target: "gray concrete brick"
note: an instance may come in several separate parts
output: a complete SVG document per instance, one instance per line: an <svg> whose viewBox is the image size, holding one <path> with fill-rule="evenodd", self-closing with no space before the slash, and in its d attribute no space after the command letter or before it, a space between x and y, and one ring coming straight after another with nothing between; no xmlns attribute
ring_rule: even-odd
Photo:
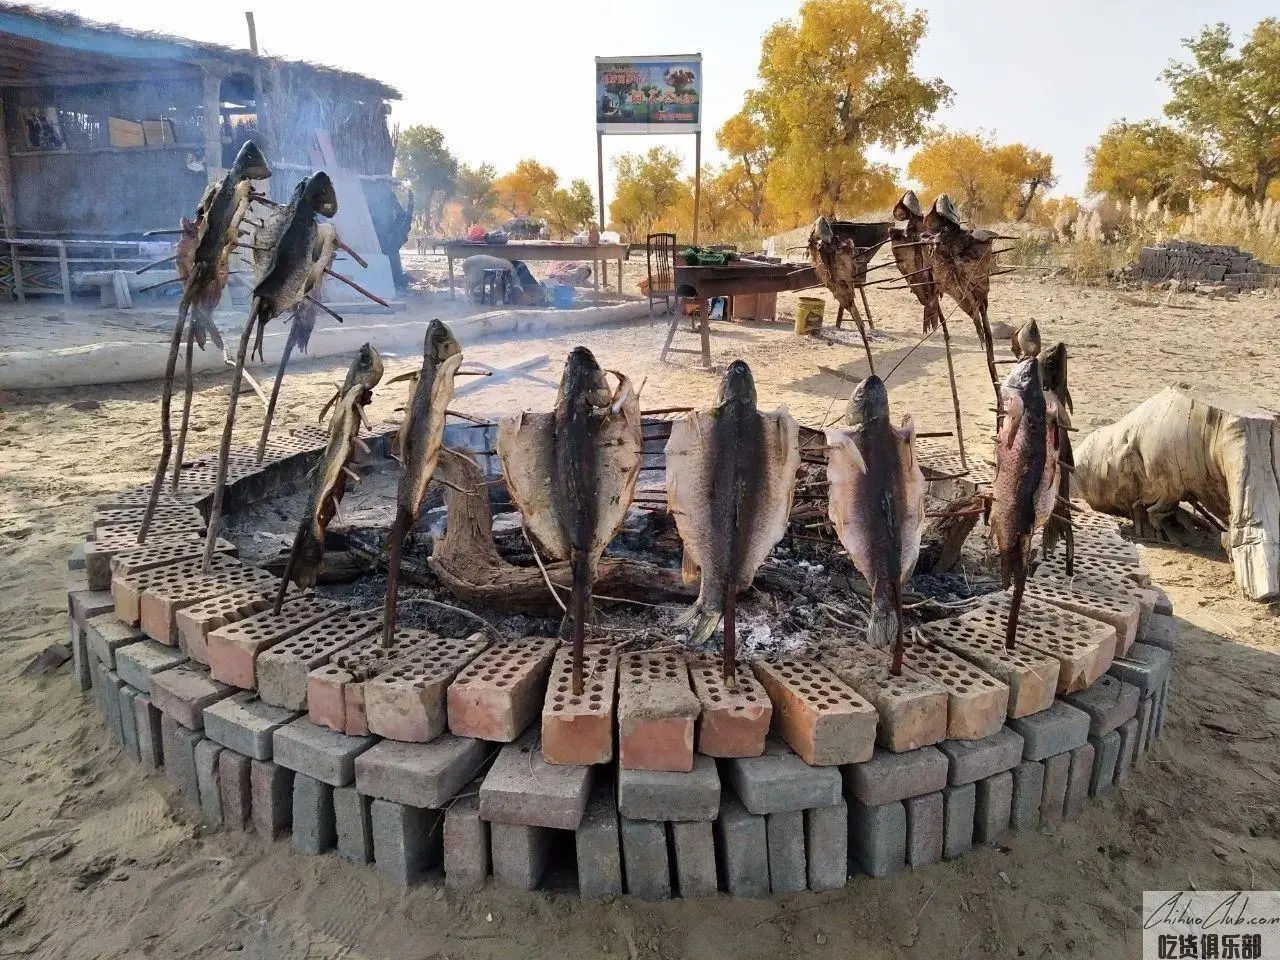
<svg viewBox="0 0 1280 960"><path fill-rule="evenodd" d="M1008 832L1011 820L1013 788L1013 776L1009 770L975 782L975 805L974 838L975 843L993 844L1002 839Z"/></svg>
<svg viewBox="0 0 1280 960"><path fill-rule="evenodd" d="M432 809L443 809L454 796L473 779L494 747L484 741L443 734L428 743L411 743L383 740L355 758L355 783L361 793L381 799Z"/></svg>
<svg viewBox="0 0 1280 960"><path fill-rule="evenodd" d="M1143 763L1154 741L1152 727L1155 701L1153 697L1148 697L1140 701L1136 718L1139 722L1139 733L1136 753L1135 764L1139 765Z"/></svg>
<svg viewBox="0 0 1280 960"><path fill-rule="evenodd" d="M1157 693L1164 684L1171 671L1172 657L1168 651L1152 645L1143 643L1134 643L1124 656L1114 659L1108 671L1109 675L1139 688L1141 698L1147 698Z"/></svg>
<svg viewBox="0 0 1280 960"><path fill-rule="evenodd" d="M292 831L294 850L304 854L320 854L334 848L336 841L336 828L332 785L295 771L293 782Z"/></svg>
<svg viewBox="0 0 1280 960"><path fill-rule="evenodd" d="M72 652L73 672L79 689L82 693L91 690L93 686L92 668L91 659L88 652L85 632L82 626L73 619L69 619L69 646Z"/></svg>
<svg viewBox="0 0 1280 960"><path fill-rule="evenodd" d="M590 790L593 768L588 766L553 765L545 762L540 745L540 732L536 727L518 740L503 747L483 783L480 792L481 817L489 821L559 829L576 830L581 821Z"/></svg>
<svg viewBox="0 0 1280 960"><path fill-rule="evenodd" d="M115 652L116 669L121 678L140 691L149 693L151 677L156 673L172 668L186 661L187 657L178 649L145 637L138 642L119 647Z"/></svg>
<svg viewBox="0 0 1280 960"><path fill-rule="evenodd" d="M126 683L122 683L119 689L119 713L123 743L126 753L136 761L141 759L138 742L137 727L134 702L138 692Z"/></svg>
<svg viewBox="0 0 1280 960"><path fill-rule="evenodd" d="M68 577L68 603L71 614L83 627L90 619L114 611L116 605L111 590L86 590L87 582L75 574L77 590L71 588L72 578Z"/></svg>
<svg viewBox="0 0 1280 960"><path fill-rule="evenodd" d="M1010 826L1015 830L1034 830L1040 825L1045 775L1044 763L1035 761L1025 761L1011 771L1013 782L1013 791Z"/></svg>
<svg viewBox="0 0 1280 960"><path fill-rule="evenodd" d="M764 755L752 758L735 758L723 761L723 771L746 810L755 814L795 811L837 804L841 799L842 778L838 767L810 767L785 744L771 736L767 741Z"/></svg>
<svg viewBox="0 0 1280 960"><path fill-rule="evenodd" d="M372 746L377 741L373 736L350 737L313 724L305 717L301 717L275 730L273 736L273 760L278 764L294 771L333 786L349 785L354 779L354 764L356 757Z"/></svg>
<svg viewBox="0 0 1280 960"><path fill-rule="evenodd" d="M268 760L273 758L273 735L277 729L299 718L301 714L267 704L251 691L244 691L204 708L205 735L220 744L252 759Z"/></svg>
<svg viewBox="0 0 1280 960"><path fill-rule="evenodd" d="M1051 824L1061 822L1064 816L1065 801L1072 753L1068 752L1047 758L1043 761L1044 771L1041 810L1041 824Z"/></svg>
<svg viewBox="0 0 1280 960"><path fill-rule="evenodd" d="M99 696L100 708L103 712L106 728L112 739L119 743L123 743L123 737L120 710L120 690L123 684L116 673L108 668L105 664L99 663L97 668L99 677Z"/></svg>
<svg viewBox="0 0 1280 960"><path fill-rule="evenodd" d="M807 888L807 868L805 850L804 811L783 811L766 815L766 834L768 850L770 886L773 894L795 893Z"/></svg>
<svg viewBox="0 0 1280 960"><path fill-rule="evenodd" d="M478 797L479 781L475 780L463 790L461 795L450 804L445 812L443 828L443 864L446 887L465 892L471 892L482 888L490 872L490 825L480 818Z"/></svg>
<svg viewBox="0 0 1280 960"><path fill-rule="evenodd" d="M151 704L149 697L143 694L136 694L133 703L135 714L135 730L137 738L140 759L146 767L152 770L160 770L163 766L163 740L160 711Z"/></svg>
<svg viewBox="0 0 1280 960"><path fill-rule="evenodd" d="M713 821L718 814L720 801L720 782L715 759L695 753L692 771L677 772L619 769L617 776L618 809L622 816L638 820L669 821Z"/></svg>
<svg viewBox="0 0 1280 960"><path fill-rule="evenodd" d="M575 833L575 844L580 896L584 899L597 899L609 896L620 896L624 892L621 847L617 809L612 785L599 782L592 791L582 820Z"/></svg>
<svg viewBox="0 0 1280 960"><path fill-rule="evenodd" d="M685 899L692 899L714 895L717 891L716 865L712 822L706 821L681 821L671 823L672 849L674 854L677 895Z"/></svg>
<svg viewBox="0 0 1280 960"><path fill-rule="evenodd" d="M1002 727L998 732L981 740L972 741L950 740L940 742L937 746L947 757L950 762L948 783L953 786L966 784L1011 769L1023 759L1023 738L1007 727Z"/></svg>
<svg viewBox="0 0 1280 960"><path fill-rule="evenodd" d="M848 877L848 853L849 825L847 804L843 801L837 805L809 809L803 812L805 829L805 846L809 889L816 892L837 889L844 886Z"/></svg>
<svg viewBox="0 0 1280 960"><path fill-rule="evenodd" d="M1112 732L1122 723L1135 715L1140 697L1140 689L1111 675L1102 675L1089 687L1067 697L1069 702L1089 715L1091 736L1100 737Z"/></svg>
<svg viewBox="0 0 1280 960"><path fill-rule="evenodd" d="M72 551L68 558L67 565L68 571L80 571L85 569L85 542L80 542Z"/></svg>
<svg viewBox="0 0 1280 960"><path fill-rule="evenodd" d="M861 871L875 877L888 876L905 869L907 854L907 823L905 806L900 800L872 807L866 806L855 799L849 803L850 825L850 837L849 852L851 860Z"/></svg>
<svg viewBox="0 0 1280 960"><path fill-rule="evenodd" d="M945 817L943 794L941 790L932 793L903 800L907 818L907 864L916 869L941 861L944 849Z"/></svg>
<svg viewBox="0 0 1280 960"><path fill-rule="evenodd" d="M406 886L417 880L427 871L441 862L443 842L443 816L441 811L415 807L375 798L371 805L375 866L379 873L398 884Z"/></svg>
<svg viewBox="0 0 1280 960"><path fill-rule="evenodd" d="M1172 690L1172 679L1170 675L1165 682L1155 697L1156 714L1154 724L1154 735L1156 739L1162 739L1167 715L1168 704Z"/></svg>
<svg viewBox="0 0 1280 960"><path fill-rule="evenodd" d="M722 871L723 886L732 895L742 897L765 897L769 896L767 835L764 816L750 813L736 796L726 794L722 799L720 814L715 824L717 859Z"/></svg>
<svg viewBox="0 0 1280 960"><path fill-rule="evenodd" d="M207 829L216 829L222 827L222 814L221 797L217 774L219 756L223 749L220 745L205 738L196 745L195 756L197 783L201 812L201 824Z"/></svg>
<svg viewBox="0 0 1280 960"><path fill-rule="evenodd" d="M1142 642L1173 652L1176 648L1179 632L1178 621L1171 615L1167 615L1157 611L1151 617L1142 637Z"/></svg>
<svg viewBox="0 0 1280 960"><path fill-rule="evenodd" d="M652 821L636 820L620 817L620 822L625 882L628 894L644 900L661 900L671 898L671 885L668 855L666 823Z"/></svg>
<svg viewBox="0 0 1280 960"><path fill-rule="evenodd" d="M1071 751L1064 808L1064 814L1068 819L1080 814L1088 795L1088 789L1095 757L1095 751L1092 743Z"/></svg>
<svg viewBox="0 0 1280 960"><path fill-rule="evenodd" d="M490 823L491 849L494 880L500 885L515 889L528 891L536 889L545 871L549 857L551 840L551 829L520 824Z"/></svg>
<svg viewBox="0 0 1280 960"><path fill-rule="evenodd" d="M252 820L252 809L251 758L224 748L218 758L218 780L224 827L241 831L247 830Z"/></svg>
<svg viewBox="0 0 1280 960"><path fill-rule="evenodd" d="M972 782L957 786L949 786L943 789L944 811L944 838L943 855L946 860L954 859L966 853L972 848L976 813L976 788Z"/></svg>
<svg viewBox="0 0 1280 960"><path fill-rule="evenodd" d="M1121 734L1117 731L1112 731L1101 737L1091 737L1090 742L1094 748L1094 760L1089 783L1089 796L1103 796L1110 792L1114 785L1121 747Z"/></svg>
<svg viewBox="0 0 1280 960"><path fill-rule="evenodd" d="M949 766L947 757L933 745L897 754L877 747L872 758L864 763L847 765L841 768L846 792L866 806L875 806L939 791L947 782Z"/></svg>
<svg viewBox="0 0 1280 960"><path fill-rule="evenodd" d="M1040 761L1057 754L1067 752L1087 742L1090 724L1089 715L1082 710L1061 700L1055 699L1047 709L1024 717L1009 719L1008 726L1024 738L1023 760Z"/></svg>
<svg viewBox="0 0 1280 960"><path fill-rule="evenodd" d="M1115 780L1116 784L1122 786L1129 781L1137 755L1140 726L1139 719L1135 716L1121 725L1117 731L1120 737L1121 743Z"/></svg>
<svg viewBox="0 0 1280 960"><path fill-rule="evenodd" d="M251 760L252 815L255 833L265 841L269 842L290 831L292 822L293 786L294 772L271 761Z"/></svg>
<svg viewBox="0 0 1280 960"><path fill-rule="evenodd" d="M116 651L120 648L137 642L145 637L141 630L126 625L111 612L91 618L84 625L87 648L91 656L113 670L116 666Z"/></svg>
<svg viewBox="0 0 1280 960"><path fill-rule="evenodd" d="M169 779L181 801L192 810L199 807L199 795L195 759L195 747L204 738L200 732L188 729L166 714L161 715L161 724L165 775Z"/></svg>
<svg viewBox="0 0 1280 960"><path fill-rule="evenodd" d="M353 785L333 788L332 799L334 813L337 851L340 856L355 863L366 864L373 862L373 842L370 810L371 798L363 796Z"/></svg>

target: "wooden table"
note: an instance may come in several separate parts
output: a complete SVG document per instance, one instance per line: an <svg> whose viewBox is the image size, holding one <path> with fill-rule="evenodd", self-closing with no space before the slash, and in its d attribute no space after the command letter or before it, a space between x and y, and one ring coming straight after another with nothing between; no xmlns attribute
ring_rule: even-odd
<svg viewBox="0 0 1280 960"><path fill-rule="evenodd" d="M787 263L775 264L761 264L741 260L718 266L694 266L676 265L675 270L676 293L680 296L704 299L739 294L773 293L799 290L821 285L813 267Z"/></svg>
<svg viewBox="0 0 1280 960"><path fill-rule="evenodd" d="M508 260L535 261L591 261L593 265L592 277L594 295L599 296L600 262L616 259L618 263L619 291L621 291L622 261L627 257L628 247L623 244L580 244L568 242L533 241L512 241L505 244L491 244L460 241L449 241L443 244L447 256L450 293L451 298L455 296L454 279L454 257L462 259L474 255L483 254Z"/></svg>

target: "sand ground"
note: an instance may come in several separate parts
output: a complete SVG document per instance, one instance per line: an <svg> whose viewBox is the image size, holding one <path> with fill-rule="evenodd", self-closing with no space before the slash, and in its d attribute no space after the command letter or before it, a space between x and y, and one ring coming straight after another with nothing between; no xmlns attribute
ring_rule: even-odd
<svg viewBox="0 0 1280 960"><path fill-rule="evenodd" d="M1138 914L1143 889L1280 888L1280 638L1275 609L1239 600L1223 554L1144 546L1144 561L1174 602L1182 630L1166 737L1128 784L1069 824L1022 835L954 862L884 880L856 879L841 891L743 903L722 897L700 901L583 903L573 895L498 891L461 896L429 884L402 891L335 857L298 857L284 841L266 848L253 836L202 833L175 812L166 784L123 758L65 668L47 680L21 679L18 672L45 644L66 639L65 562L103 491L146 481L158 450L156 383L0 396L0 957L157 957L352 958L735 958L1136 957L1140 954ZM1171 382L1232 391L1280 406L1280 300L1248 297L1236 302L1186 301L1193 309L1135 307L1109 291L1001 277L993 292L993 320L1038 319L1047 339L1069 342L1077 424L1084 430L1110 422ZM489 386L456 405L477 412L547 406L553 397L561 359L580 338L608 365L646 382L648 405L710 402L718 376L655 361L664 328L643 325L569 338L481 345L467 354L490 363L546 351L553 359L536 378ZM820 364L862 374L861 347L796 337L779 325L716 325L712 344L717 365L741 356L755 370L762 404L785 403L805 423L820 420L848 387L817 369ZM893 408L912 412L923 429L948 429L951 422L941 342L930 340L905 359L890 381ZM971 324L958 314L952 321L971 451L990 452L991 397ZM874 347L882 375L919 339L919 310L905 292L872 294L880 334ZM286 381L278 417L281 428L311 422L344 363L300 363ZM221 428L227 377L201 378L193 414L192 453L211 451ZM237 442L256 439L262 408L246 393ZM404 401L403 386L379 390L373 416L387 416ZM388 377L413 363L403 356L388 364Z"/></svg>

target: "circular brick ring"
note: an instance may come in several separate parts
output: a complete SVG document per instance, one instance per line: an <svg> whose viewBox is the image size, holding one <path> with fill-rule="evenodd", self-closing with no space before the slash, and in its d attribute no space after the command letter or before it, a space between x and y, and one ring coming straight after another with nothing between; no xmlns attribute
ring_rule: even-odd
<svg viewBox="0 0 1280 960"><path fill-rule="evenodd" d="M233 544L222 541L210 576L198 570L214 469L208 459L189 466L176 493L163 497L146 546L135 544L146 488L115 493L95 508L91 537L69 560L68 604L75 672L129 756L167 777L180 800L207 827L255 831L264 843L289 835L300 854L336 852L404 885L442 872L448 886L471 890L489 881L526 890L573 873L581 896L695 897L722 890L742 897L838 888L857 872L880 876L931 863L1077 813L1086 800L1122 783L1162 731L1177 626L1167 596L1150 581L1112 519L1085 511L1078 522L1075 578L1066 582L1059 557L1048 559L1028 586L1018 649L1006 651L1002 635L1008 596L996 593L962 615L924 625L906 653L907 672L892 678L884 653L856 641L814 659L739 663L737 691L724 687L716 661L664 651L616 652L589 644L585 693L571 695L568 652L546 637L491 644L481 635L449 640L418 630L398 630L392 651L381 650L378 619L315 596L295 596L277 616L269 611L276 578L238 562ZM245 453L232 457L225 508L231 513L303 478L325 446L323 430L307 428L271 442L260 468ZM385 423L363 437L376 451L396 429ZM936 474L955 484L947 453L934 450Z"/></svg>

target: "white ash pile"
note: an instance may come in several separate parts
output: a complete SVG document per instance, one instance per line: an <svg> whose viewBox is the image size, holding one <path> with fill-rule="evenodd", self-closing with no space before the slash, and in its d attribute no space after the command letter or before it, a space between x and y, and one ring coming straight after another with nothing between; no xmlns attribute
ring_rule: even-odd
<svg viewBox="0 0 1280 960"><path fill-rule="evenodd" d="M1188 241L1171 241L1163 245L1141 248L1137 261L1130 269L1134 278L1145 282L1160 284L1173 280L1224 286L1227 293L1280 287L1280 266L1260 262L1249 252L1234 246L1214 245Z"/></svg>

